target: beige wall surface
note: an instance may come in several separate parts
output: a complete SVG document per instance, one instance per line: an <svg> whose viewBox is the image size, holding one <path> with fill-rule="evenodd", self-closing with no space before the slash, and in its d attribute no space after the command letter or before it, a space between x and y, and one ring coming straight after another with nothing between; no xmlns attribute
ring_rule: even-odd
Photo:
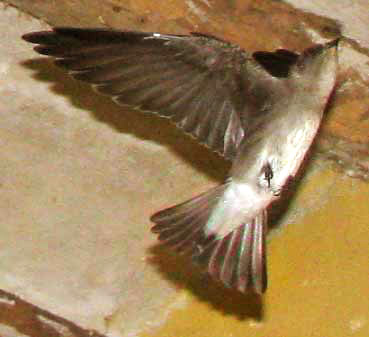
<svg viewBox="0 0 369 337"><path fill-rule="evenodd" d="M157 210L185 200L223 180L230 165L163 120L117 106L104 97L95 95L88 86L72 80L48 61L38 56L20 37L27 32L50 28L47 24L0 2L0 331L0 336L83 336L93 330L95 335L130 336L148 334L160 337L260 336L352 336L365 337L369 335L368 294L369 190L367 182L369 167L369 83L369 54L360 29L351 30L351 22L340 16L347 38L340 50L340 84L323 126L309 166L285 215L279 220L280 228L271 235L269 249L270 287L263 300L231 293L207 281L189 266L188 262L159 247L150 231L150 215ZM194 30L211 33L238 43L249 50L285 47L300 51L311 43L331 38L337 34L339 7L329 16L329 1L320 1L321 6L308 8L328 18L302 12L280 1L218 1L204 0L159 2L147 1L59 1L33 1L9 0L52 24L79 24L83 26L106 26L182 33ZM364 3L358 1L349 11L357 10L360 25L367 20L362 10Z"/></svg>

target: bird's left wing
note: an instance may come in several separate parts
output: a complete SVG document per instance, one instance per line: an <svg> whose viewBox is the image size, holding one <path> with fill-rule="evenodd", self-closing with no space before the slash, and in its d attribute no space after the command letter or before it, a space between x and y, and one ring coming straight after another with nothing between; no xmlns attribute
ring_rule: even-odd
<svg viewBox="0 0 369 337"><path fill-rule="evenodd" d="M178 127L195 137L198 141L227 158L232 160L245 133L245 129L250 118L244 105L253 104L254 97L247 97L248 88L243 84L247 82L253 87L255 78L246 80L242 75L242 69L254 64L263 69L255 60L239 47L210 36L194 33L190 35L171 35L102 29L84 29L63 27L47 31L30 33L23 36L26 41L38 44L35 49L38 53L54 57L56 65L66 68L73 77L92 84L98 92L109 95L119 104L124 104L146 111L150 111L171 119Z"/></svg>

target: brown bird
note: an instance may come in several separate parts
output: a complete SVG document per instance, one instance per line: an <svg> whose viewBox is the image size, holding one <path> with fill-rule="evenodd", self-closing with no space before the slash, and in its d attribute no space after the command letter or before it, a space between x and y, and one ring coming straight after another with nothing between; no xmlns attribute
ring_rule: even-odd
<svg viewBox="0 0 369 337"><path fill-rule="evenodd" d="M56 28L51 31L34 32L23 36L26 41L38 44L35 49L38 53L54 57L56 65L67 69L74 78L90 83L98 92L111 96L117 104L127 105L168 118L180 128L233 163L229 177L225 183L181 204L154 214L151 219L155 224L151 230L159 235L159 239L177 250L188 254L216 280L223 282L225 286L244 292L251 290L261 294L267 287L265 240L267 229L267 207L279 198L287 181L295 176L319 128L327 102L335 86L337 66L337 40L324 44L317 44L300 54L281 49L274 52L262 52L248 53L237 46L211 36L195 33L188 35L174 35L102 29Z"/></svg>

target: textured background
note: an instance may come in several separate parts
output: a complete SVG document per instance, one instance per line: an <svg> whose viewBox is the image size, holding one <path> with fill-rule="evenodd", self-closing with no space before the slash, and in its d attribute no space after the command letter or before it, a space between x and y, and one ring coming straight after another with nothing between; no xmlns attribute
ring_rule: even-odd
<svg viewBox="0 0 369 337"><path fill-rule="evenodd" d="M345 2L340 6L328 0L318 2L298 2L303 10L313 9L316 15L277 1L218 1L204 0L159 2L155 1L29 1L13 0L0 3L0 152L0 336L85 336L91 328L105 335L132 336L145 332L162 336L213 336L216 330L219 336L309 335L314 336L346 335L367 336L369 332L367 308L368 281L368 184L342 174L368 179L369 153L368 43L364 28L369 26L366 1ZM157 30L172 33L195 31L214 34L237 43L250 50L286 47L298 51L315 42L336 36L340 26L347 39L340 50L340 81L336 97L330 108L307 171L287 212L280 222L283 228L275 233L269 248L270 288L262 303L257 299L227 292L194 273L186 260L177 258L157 246L149 228L149 216L159 209L181 201L206 189L224 178L229 167L222 159L198 145L165 121L116 106L104 97L96 96L87 86L72 80L46 60L39 57L19 37L26 32L49 28L45 22L55 25L106 26L128 29ZM10 2L44 21L38 20L4 4Z"/></svg>

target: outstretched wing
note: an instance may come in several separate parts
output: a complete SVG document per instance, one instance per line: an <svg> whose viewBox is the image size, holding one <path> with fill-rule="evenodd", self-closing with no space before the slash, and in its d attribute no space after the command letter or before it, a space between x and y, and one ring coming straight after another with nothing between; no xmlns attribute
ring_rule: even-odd
<svg viewBox="0 0 369 337"><path fill-rule="evenodd" d="M245 64L256 62L237 46L209 36L194 33L186 36L101 29L56 28L51 31L34 32L23 36L26 41L38 44L35 49L38 53L51 56L56 58L56 65L66 68L74 78L90 83L98 92L111 96L117 104L128 105L146 111L150 111L171 119L177 126L195 137L200 142L229 159L233 159L237 148L245 133L245 111L247 89L243 88L244 83L241 71Z"/></svg>

